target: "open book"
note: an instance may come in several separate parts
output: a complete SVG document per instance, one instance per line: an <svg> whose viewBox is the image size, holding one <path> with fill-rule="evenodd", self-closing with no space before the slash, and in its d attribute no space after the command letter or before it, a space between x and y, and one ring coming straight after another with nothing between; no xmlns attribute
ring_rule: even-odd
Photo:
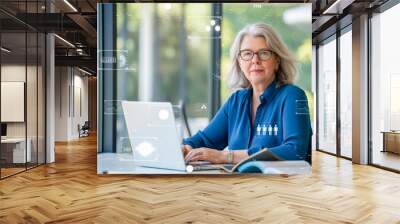
<svg viewBox="0 0 400 224"><path fill-rule="evenodd" d="M239 169L242 165L250 163L252 161L277 161L282 160L276 156L267 149L265 148L261 150L244 159L235 165L233 164L225 164L220 167L224 170L224 171L232 173L233 172L242 172L241 169Z"/></svg>
<svg viewBox="0 0 400 224"><path fill-rule="evenodd" d="M276 156L270 151L265 148L261 150L244 159L237 164L212 164L204 166L200 166L201 170L223 170L228 173L258 173L278 175L288 175L307 174L311 174L311 167L309 163L303 160L283 160Z"/></svg>

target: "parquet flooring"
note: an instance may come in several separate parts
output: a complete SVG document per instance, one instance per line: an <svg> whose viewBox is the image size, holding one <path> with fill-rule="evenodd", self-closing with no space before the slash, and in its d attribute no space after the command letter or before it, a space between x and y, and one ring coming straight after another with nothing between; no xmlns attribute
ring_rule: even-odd
<svg viewBox="0 0 400 224"><path fill-rule="evenodd" d="M1 173L2 177L6 177L14 174L25 170L25 167L21 168L7 168L9 167L5 168L3 168L5 167L1 168Z"/></svg>
<svg viewBox="0 0 400 224"><path fill-rule="evenodd" d="M96 174L96 142L94 136L67 143L57 143L56 148L56 163L42 166L0 181L0 223L222 223L386 223L400 223L400 175L368 166L353 165L351 162L318 152L313 153L313 173L308 176L297 176L285 177L252 175L230 176L136 176L132 175L100 176Z"/></svg>

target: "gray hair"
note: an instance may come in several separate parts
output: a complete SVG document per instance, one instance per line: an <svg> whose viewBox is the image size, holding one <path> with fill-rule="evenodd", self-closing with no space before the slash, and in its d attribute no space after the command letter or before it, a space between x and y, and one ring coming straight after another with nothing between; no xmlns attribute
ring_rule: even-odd
<svg viewBox="0 0 400 224"><path fill-rule="evenodd" d="M231 66L229 72L229 77L228 84L230 88L234 89L251 87L251 85L240 68L238 60L238 56L240 49L242 41L246 35L250 35L254 37L263 37L270 49L278 56L280 63L277 71L276 72L276 77L277 87L286 84L293 83L297 75L298 70L297 67L297 62L295 58L281 39L277 32L269 25L264 23L255 23L246 26L238 33L231 47L230 52Z"/></svg>

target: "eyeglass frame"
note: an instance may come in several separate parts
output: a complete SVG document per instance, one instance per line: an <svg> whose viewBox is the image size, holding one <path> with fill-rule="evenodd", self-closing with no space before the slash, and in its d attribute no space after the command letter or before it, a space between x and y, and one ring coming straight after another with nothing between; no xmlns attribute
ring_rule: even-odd
<svg viewBox="0 0 400 224"><path fill-rule="evenodd" d="M267 61L271 59L274 54L276 55L277 54L273 51L269 49L264 48L262 49L261 49L256 52L253 51L248 49L239 50L238 56L241 60L246 61L251 61L256 53L257 55L259 60L263 61ZM259 53L262 51L267 51L271 53L271 57L270 57L267 59L263 60L261 59ZM243 59L241 55L241 51L242 53L243 51L247 51L252 52L252 55L250 59L248 60Z"/></svg>

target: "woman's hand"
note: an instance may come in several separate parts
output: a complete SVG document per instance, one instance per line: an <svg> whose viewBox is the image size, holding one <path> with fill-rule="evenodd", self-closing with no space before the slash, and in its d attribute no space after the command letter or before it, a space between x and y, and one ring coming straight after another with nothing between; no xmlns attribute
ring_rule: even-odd
<svg viewBox="0 0 400 224"><path fill-rule="evenodd" d="M183 145L181 149L182 149L182 150L184 157L186 157L188 153L192 150L192 147L189 145Z"/></svg>
<svg viewBox="0 0 400 224"><path fill-rule="evenodd" d="M226 151L222 151L214 149L206 148L198 148L194 149L191 149L187 155L185 157L185 161L194 161L203 160L208 161L212 163L217 164L228 163L227 158Z"/></svg>

